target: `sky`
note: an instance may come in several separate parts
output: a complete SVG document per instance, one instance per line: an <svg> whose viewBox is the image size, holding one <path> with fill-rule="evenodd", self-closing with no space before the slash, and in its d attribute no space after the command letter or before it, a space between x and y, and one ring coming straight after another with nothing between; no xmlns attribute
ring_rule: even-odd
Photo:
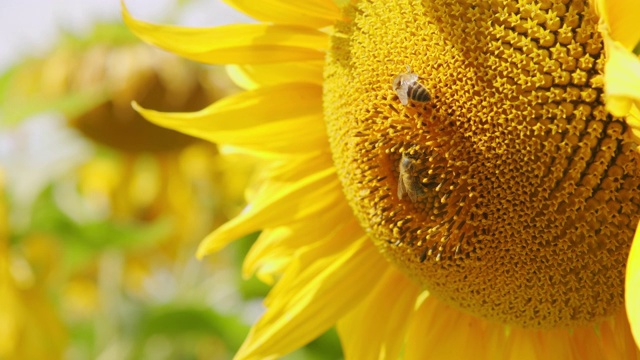
<svg viewBox="0 0 640 360"><path fill-rule="evenodd" d="M64 30L79 34L90 31L95 21L120 21L120 0L0 0L2 2L0 16L0 73L26 56L42 55L54 46L59 35ZM211 26L252 21L247 17L235 11L220 0L191 0L176 17L168 14L176 14L178 0L126 0L127 7L133 15L146 21L165 22L188 26Z"/></svg>

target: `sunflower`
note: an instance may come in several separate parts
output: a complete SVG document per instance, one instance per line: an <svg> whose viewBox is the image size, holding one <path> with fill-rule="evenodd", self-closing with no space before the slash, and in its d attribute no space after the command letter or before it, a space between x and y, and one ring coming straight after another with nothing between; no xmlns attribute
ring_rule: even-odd
<svg viewBox="0 0 640 360"><path fill-rule="evenodd" d="M134 105L149 121L212 141L243 148L262 160L265 171L244 212L209 235L200 245L198 257L215 252L243 234L263 230L244 262L244 272L275 284L265 301L267 309L235 357L239 359L276 358L296 349L336 324L347 359L465 359L634 359L640 356L630 328L638 326L638 244L631 250L640 207L640 167L633 116L639 95L637 82L623 88L626 73L638 74L635 25L637 6L626 2L593 4L586 1L469 1L361 0L341 3L324 0L255 2L226 0L231 5L262 22L210 28L185 28L145 23L122 11L126 23L141 39L195 61L225 65L246 90L194 113L161 113ZM620 43L628 63L616 62L609 49ZM625 270L628 291L625 310Z"/></svg>
<svg viewBox="0 0 640 360"><path fill-rule="evenodd" d="M68 339L68 334L61 319L48 299L47 286L52 275L59 249L48 235L36 235L25 241L25 253L20 253L11 246L11 234L9 206L5 191L6 187L4 170L0 168L0 294L0 359L62 359Z"/></svg>

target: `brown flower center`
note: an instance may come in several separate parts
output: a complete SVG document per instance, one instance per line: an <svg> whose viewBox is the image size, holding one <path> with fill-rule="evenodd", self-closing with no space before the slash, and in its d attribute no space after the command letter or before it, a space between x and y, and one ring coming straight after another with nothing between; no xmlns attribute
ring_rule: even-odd
<svg viewBox="0 0 640 360"><path fill-rule="evenodd" d="M166 111L195 111L203 108L210 103L212 97L203 85L204 70L184 61L149 49L143 46L128 46L115 47L97 46L71 61L65 62L66 67L56 70L66 76L68 85L70 91L90 90L94 87L104 86L107 94L105 101L68 121L86 136L98 142L122 151L134 153L143 152L169 152L179 150L196 141L193 137L155 125L141 117L131 106L131 101L135 100L145 107Z"/></svg>

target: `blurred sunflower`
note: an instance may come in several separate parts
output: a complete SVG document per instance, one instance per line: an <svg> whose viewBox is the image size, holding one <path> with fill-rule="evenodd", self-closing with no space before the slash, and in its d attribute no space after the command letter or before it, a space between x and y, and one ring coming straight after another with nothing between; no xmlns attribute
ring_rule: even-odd
<svg viewBox="0 0 640 360"><path fill-rule="evenodd" d="M215 168L229 166L218 158L216 147L189 136L151 124L131 109L130 100L136 99L147 106L160 107L167 111L188 111L197 109L237 89L219 69L197 66L171 55L134 42L128 30L120 25L102 24L97 26L91 35L81 38L67 36L55 50L45 58L27 61L14 69L3 80L3 105L0 110L7 122L16 121L35 112L59 110L66 115L68 125L77 130L98 147L98 155L87 161L77 173L76 185L83 198L84 204L61 205L76 219L93 219L108 216L125 221L133 219L150 222L168 214L175 218L178 232L190 238L198 222L210 208L226 203L238 204L238 192L227 194L221 191L224 180ZM198 199L197 190L212 196L204 204ZM221 222L225 216L219 211L215 216L223 216L216 221ZM73 201L73 197L65 196L68 201Z"/></svg>
<svg viewBox="0 0 640 360"><path fill-rule="evenodd" d="M227 64L236 81L247 90L194 113L163 113L134 106L151 122L219 143L241 147L261 158L267 170L250 198L250 205L238 216L209 235L199 247L199 257L215 252L245 233L264 229L245 260L244 271L276 284L265 301L267 309L235 357L239 359L275 358L296 349L336 324L347 359L399 358L412 359L635 359L640 356L629 326L639 327L638 240L629 256L640 214L640 166L632 114L638 99L638 82L624 83L631 71L637 77L637 5L630 2L544 1L350 1L309 0L299 2L226 0L229 4L263 22L210 28L184 28L145 23L122 11L126 23L141 39L190 59L213 64ZM391 83L408 69L430 93L431 101L415 98L404 105ZM617 62L610 49L620 43L627 62ZM606 95L622 109L609 115ZM625 312L625 269L626 275L628 318Z"/></svg>
<svg viewBox="0 0 640 360"><path fill-rule="evenodd" d="M9 208L5 192L5 183L3 173L0 168L0 294L0 356L4 359L62 359L68 336L63 323L48 295L47 288L55 260L59 250L51 240L45 236L40 236L27 244L24 252L20 253L10 246ZM38 268L30 267L31 263L38 263Z"/></svg>

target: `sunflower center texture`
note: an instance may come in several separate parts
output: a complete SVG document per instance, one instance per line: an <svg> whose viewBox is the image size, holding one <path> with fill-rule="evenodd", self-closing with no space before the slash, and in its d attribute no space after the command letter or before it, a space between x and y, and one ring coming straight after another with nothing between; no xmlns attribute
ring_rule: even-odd
<svg viewBox="0 0 640 360"><path fill-rule="evenodd" d="M415 281L446 303L480 317L527 328L575 327L600 320L614 313L623 303L625 263L638 219L640 199L639 157L624 122L607 114L603 104L603 43L597 28L598 19L585 1L459 1L361 0L345 9L345 21L337 24L325 74L324 104L332 152L348 200L361 224L384 255Z"/></svg>

